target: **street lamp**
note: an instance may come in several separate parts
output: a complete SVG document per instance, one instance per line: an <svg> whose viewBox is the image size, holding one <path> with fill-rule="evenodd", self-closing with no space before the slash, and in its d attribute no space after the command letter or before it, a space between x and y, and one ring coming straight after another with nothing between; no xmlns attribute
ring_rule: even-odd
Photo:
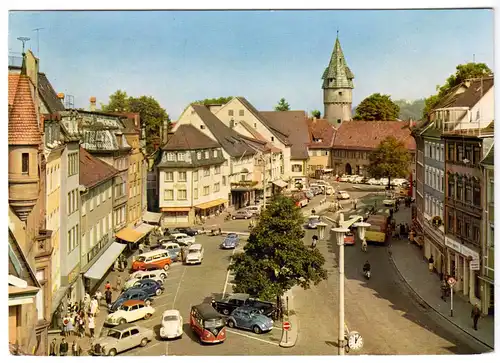
<svg viewBox="0 0 500 363"><path fill-rule="evenodd" d="M357 224L356 222L353 226L357 228L359 239L362 243L364 241L365 237L365 233L368 227L372 226L371 225L370 223L362 222L358 222Z"/></svg>
<svg viewBox="0 0 500 363"><path fill-rule="evenodd" d="M335 237L339 248L339 260L338 264L339 268L339 308L338 351L338 355L344 355L345 343L345 335L344 308L344 241L345 233L349 232L349 229L340 227L336 228L332 228L331 231Z"/></svg>

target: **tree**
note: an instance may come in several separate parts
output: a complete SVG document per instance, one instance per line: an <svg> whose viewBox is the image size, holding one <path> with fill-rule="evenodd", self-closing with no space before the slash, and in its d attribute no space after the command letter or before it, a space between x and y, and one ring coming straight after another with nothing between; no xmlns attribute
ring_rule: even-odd
<svg viewBox="0 0 500 363"><path fill-rule="evenodd" d="M170 119L167 113L152 96L129 97L125 91L118 90L113 94L109 96L109 104L105 105L101 104L102 110L108 112L130 112L139 113L142 127L145 129L146 141L146 146L147 152L152 152L153 143L155 138L161 138L162 126L166 120L169 131L171 126Z"/></svg>
<svg viewBox="0 0 500 363"><path fill-rule="evenodd" d="M243 253L235 254L229 269L234 272L236 286L233 291L247 293L265 300L271 300L276 298L279 306L281 296L292 287L298 285L305 289L309 289L312 283L316 285L321 281L327 278L327 272L323 268L325 260L322 254L316 249L312 250L305 246L302 239L305 234L303 228L304 218L300 209L295 205L291 199L277 194L262 213L258 222L249 237Z"/></svg>
<svg viewBox="0 0 500 363"><path fill-rule="evenodd" d="M288 103L285 99L286 98L281 98L276 106L274 107L275 111L289 111L290 109L290 107Z"/></svg>
<svg viewBox="0 0 500 363"><path fill-rule="evenodd" d="M389 136L382 140L376 149L369 156L369 163L367 170L370 175L375 178L380 178L384 177L388 178L388 186L390 186L391 178L402 177L406 177L409 171L409 167L411 159L411 155L402 141L398 141L394 136Z"/></svg>
<svg viewBox="0 0 500 363"><path fill-rule="evenodd" d="M413 100L415 101L397 100L393 102L400 107L399 117L398 118L402 120L417 120L421 119L422 113L425 106L425 99Z"/></svg>
<svg viewBox="0 0 500 363"><path fill-rule="evenodd" d="M462 83L468 79L488 76L493 74L490 68L484 63L477 63L471 62L469 63L457 65L455 73L449 76L443 86L437 86L436 88L438 92L436 95L432 95L425 99L425 107L423 111L423 117L427 119L429 113L452 88Z"/></svg>
<svg viewBox="0 0 500 363"><path fill-rule="evenodd" d="M363 100L356 108L356 114L354 119L358 120L375 121L382 121L395 120L398 118L400 109L399 110L399 106L394 103L389 95L382 95L379 93L374 93L368 97Z"/></svg>
<svg viewBox="0 0 500 363"><path fill-rule="evenodd" d="M311 113L312 117L319 119L321 118L321 112L318 110L313 110Z"/></svg>
<svg viewBox="0 0 500 363"><path fill-rule="evenodd" d="M203 100L199 100L191 103L194 104L201 104L205 105L214 104L225 104L229 102L233 97L234 96L227 96L229 97L210 98L205 99Z"/></svg>

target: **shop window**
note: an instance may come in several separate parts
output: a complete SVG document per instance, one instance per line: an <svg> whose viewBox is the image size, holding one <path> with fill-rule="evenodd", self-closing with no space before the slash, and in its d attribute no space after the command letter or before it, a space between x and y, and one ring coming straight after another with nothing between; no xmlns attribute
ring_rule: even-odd
<svg viewBox="0 0 500 363"><path fill-rule="evenodd" d="M481 188L477 186L475 186L473 190L473 197L472 195L473 201L472 199L473 205L480 207L481 205Z"/></svg>

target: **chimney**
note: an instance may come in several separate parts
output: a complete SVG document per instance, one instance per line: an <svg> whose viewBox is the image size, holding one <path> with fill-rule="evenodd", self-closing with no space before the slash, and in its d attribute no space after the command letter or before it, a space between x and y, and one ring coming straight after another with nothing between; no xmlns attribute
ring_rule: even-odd
<svg viewBox="0 0 500 363"><path fill-rule="evenodd" d="M90 96L90 111L92 112L96 111L96 97L92 96L91 98Z"/></svg>

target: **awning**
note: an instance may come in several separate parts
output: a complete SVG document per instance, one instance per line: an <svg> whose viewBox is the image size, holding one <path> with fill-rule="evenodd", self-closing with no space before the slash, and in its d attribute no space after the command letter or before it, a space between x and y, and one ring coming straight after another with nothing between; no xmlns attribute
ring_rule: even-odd
<svg viewBox="0 0 500 363"><path fill-rule="evenodd" d="M273 181L272 183L281 188L287 187L289 185L286 182L280 179Z"/></svg>
<svg viewBox="0 0 500 363"><path fill-rule="evenodd" d="M162 215L161 213L156 213L148 211L146 211L143 216L142 218L144 222L151 223L159 223Z"/></svg>
<svg viewBox="0 0 500 363"><path fill-rule="evenodd" d="M116 238L118 238L125 241L133 243L137 242L140 238L144 236L144 234L133 229L128 227L125 227L119 231L115 234Z"/></svg>
<svg viewBox="0 0 500 363"><path fill-rule="evenodd" d="M200 204L196 206L195 207L199 209L206 209L217 206L228 202L224 199L218 199L216 200Z"/></svg>
<svg viewBox="0 0 500 363"><path fill-rule="evenodd" d="M164 207L166 208L161 208L161 211L164 212L189 212L191 208L189 207Z"/></svg>
<svg viewBox="0 0 500 363"><path fill-rule="evenodd" d="M127 245L115 242L110 245L110 246L92 266L84 275L86 278L100 280L122 252Z"/></svg>
<svg viewBox="0 0 500 363"><path fill-rule="evenodd" d="M143 223L138 226L134 228L135 231L140 233L144 235L148 233L156 227L146 223Z"/></svg>

